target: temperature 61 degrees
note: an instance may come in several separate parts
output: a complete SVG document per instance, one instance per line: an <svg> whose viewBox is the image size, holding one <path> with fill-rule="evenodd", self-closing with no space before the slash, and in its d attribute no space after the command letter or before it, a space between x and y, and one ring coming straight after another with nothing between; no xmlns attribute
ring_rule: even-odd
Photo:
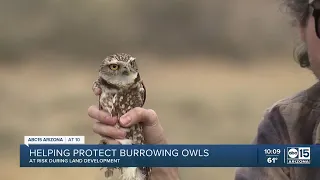
<svg viewBox="0 0 320 180"><path fill-rule="evenodd" d="M277 162L278 161L278 157L268 157L267 160L268 165L269 164L273 164Z"/></svg>

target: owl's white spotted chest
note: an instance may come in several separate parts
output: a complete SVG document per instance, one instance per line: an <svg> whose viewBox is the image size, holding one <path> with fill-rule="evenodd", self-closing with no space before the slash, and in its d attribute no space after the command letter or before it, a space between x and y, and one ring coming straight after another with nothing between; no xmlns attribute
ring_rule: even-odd
<svg viewBox="0 0 320 180"><path fill-rule="evenodd" d="M136 107L142 107L144 102L144 92L143 94L144 89L142 85L141 84L137 84L127 89L110 89L106 87L102 87L102 92L100 98L100 105L102 109L106 111L114 117L116 117L119 119L123 115L132 109ZM133 144L143 144L144 139L142 133L142 126L139 124L136 125L131 127L128 131L127 135L127 139L131 139ZM121 128L118 122L116 125L117 128Z"/></svg>
<svg viewBox="0 0 320 180"><path fill-rule="evenodd" d="M119 117L126 113L135 107L142 107L143 103L143 97L142 99L141 94L139 91L137 86L133 88L122 90L117 90L113 89L103 88L102 93L100 99L100 103L103 109L105 110L113 116L117 116Z"/></svg>

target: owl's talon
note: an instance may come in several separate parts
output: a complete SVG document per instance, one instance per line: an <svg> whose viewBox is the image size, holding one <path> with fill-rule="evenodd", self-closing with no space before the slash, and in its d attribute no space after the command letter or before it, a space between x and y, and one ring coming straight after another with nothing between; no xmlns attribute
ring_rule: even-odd
<svg viewBox="0 0 320 180"><path fill-rule="evenodd" d="M98 144L104 144L104 145L108 144L107 140L103 139L99 141L101 142Z"/></svg>
<svg viewBox="0 0 320 180"><path fill-rule="evenodd" d="M113 176L113 168L107 168L107 170L105 172L105 177L107 178Z"/></svg>

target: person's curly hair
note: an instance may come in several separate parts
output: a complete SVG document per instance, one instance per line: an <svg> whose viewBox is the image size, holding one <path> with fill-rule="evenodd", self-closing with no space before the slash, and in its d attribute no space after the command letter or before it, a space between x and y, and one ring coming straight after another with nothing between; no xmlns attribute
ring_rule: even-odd
<svg viewBox="0 0 320 180"><path fill-rule="evenodd" d="M308 9L309 0L281 0L283 1L286 8L292 17L293 17L293 21L292 21L294 26L303 26L303 27L307 25L307 21L309 16L309 7ZM300 42L294 49L294 56L295 60L299 63L301 67L305 68L309 68L310 64L306 46L304 42Z"/></svg>

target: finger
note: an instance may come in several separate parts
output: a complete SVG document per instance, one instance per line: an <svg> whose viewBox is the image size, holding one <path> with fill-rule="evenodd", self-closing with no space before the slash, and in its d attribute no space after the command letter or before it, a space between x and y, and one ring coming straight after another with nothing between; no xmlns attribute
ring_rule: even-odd
<svg viewBox="0 0 320 180"><path fill-rule="evenodd" d="M115 117L111 117L107 112L100 110L99 110L98 106L94 105L93 105L88 108L88 113L89 117L90 117L99 121L104 124L109 125L115 125L117 121L117 118Z"/></svg>
<svg viewBox="0 0 320 180"><path fill-rule="evenodd" d="M98 123L94 123L93 127L93 131L101 136L106 137L113 139L120 139L125 138L126 133L125 132L114 127L110 126L97 122Z"/></svg>
<svg viewBox="0 0 320 180"><path fill-rule="evenodd" d="M157 124L158 118L155 112L156 111L154 111L150 109L146 109L138 107L131 110L121 117L120 118L120 122L122 126L127 127L128 127L134 124L141 123L139 122L144 123L145 126L153 126Z"/></svg>
<svg viewBox="0 0 320 180"><path fill-rule="evenodd" d="M101 89L99 88L94 88L93 91L96 96L100 95L101 93Z"/></svg>

